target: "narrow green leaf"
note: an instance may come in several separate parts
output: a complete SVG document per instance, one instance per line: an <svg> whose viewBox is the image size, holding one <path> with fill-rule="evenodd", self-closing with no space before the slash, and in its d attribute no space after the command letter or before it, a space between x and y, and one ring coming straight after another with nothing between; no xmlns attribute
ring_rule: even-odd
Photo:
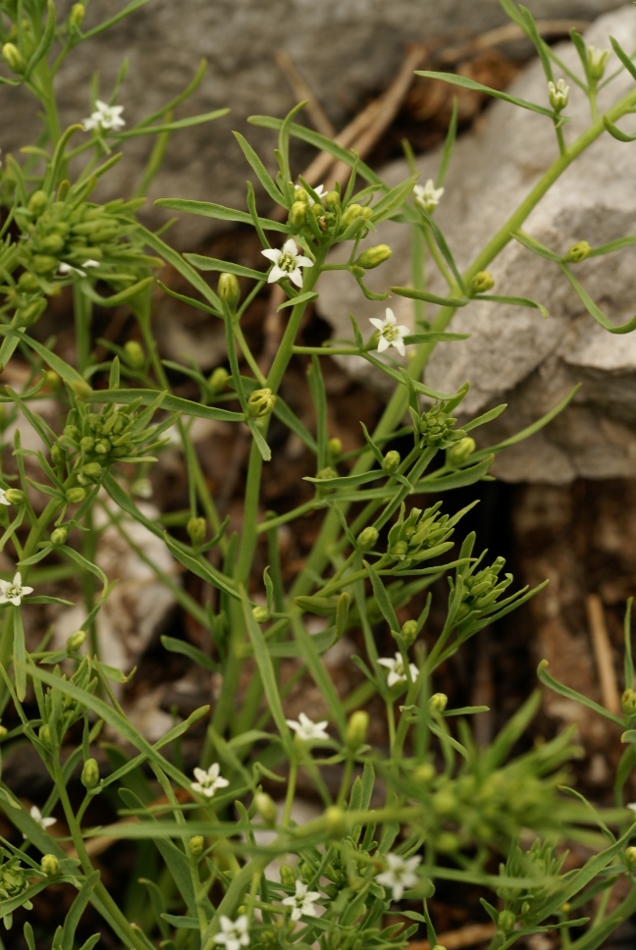
<svg viewBox="0 0 636 950"><path fill-rule="evenodd" d="M604 718L621 728L624 726L623 720L589 698L553 678L547 671L548 661L542 660L539 664L537 670L537 676L542 683L558 694L572 700L581 705L583 705L597 713Z"/></svg>
<svg viewBox="0 0 636 950"><path fill-rule="evenodd" d="M221 108L210 112L188 117L178 120L171 121L154 126L138 126L125 132L117 132L116 136L119 140L135 138L146 135L156 135L191 127L213 121L226 115L230 112L230 108Z"/></svg>
<svg viewBox="0 0 636 950"><path fill-rule="evenodd" d="M486 94L539 114L544 115L552 119L559 119L558 115L552 110L520 98L489 87L467 77L449 73L417 70L414 75L439 80L468 89Z"/></svg>
<svg viewBox="0 0 636 950"><path fill-rule="evenodd" d="M247 224L252 224L251 216L247 213L210 202L181 199L159 199L154 202L155 206L171 210L211 217L215 219ZM258 222L263 229L285 233L291 233L288 225L270 219L258 217Z"/></svg>
<svg viewBox="0 0 636 950"><path fill-rule="evenodd" d="M470 301L469 297L451 298L436 295L424 290L413 288L398 286L391 286L391 293L408 298L420 300L438 304L441 306L447 306L455 308L459 308L467 305Z"/></svg>
<svg viewBox="0 0 636 950"><path fill-rule="evenodd" d="M613 334L625 334L630 332L636 328L636 315L629 321L624 324L618 326L614 325L596 305L587 292L565 264L561 263L560 267L588 312L596 321L600 325L609 332Z"/></svg>
<svg viewBox="0 0 636 950"><path fill-rule="evenodd" d="M240 147L264 189L277 205L286 206L286 197L281 193L257 154L242 134L234 131L234 135Z"/></svg>
<svg viewBox="0 0 636 950"><path fill-rule="evenodd" d="M238 264L208 257L194 253L187 253L183 255L186 260L194 266L203 271L228 272L240 277L244 277L259 281L265 281L267 278L267 274Z"/></svg>

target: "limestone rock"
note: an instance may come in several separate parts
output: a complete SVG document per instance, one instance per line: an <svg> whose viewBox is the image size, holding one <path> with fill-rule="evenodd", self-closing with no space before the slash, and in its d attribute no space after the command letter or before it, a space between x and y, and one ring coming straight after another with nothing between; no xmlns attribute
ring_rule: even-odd
<svg viewBox="0 0 636 950"><path fill-rule="evenodd" d="M456 313L449 330L471 334L470 340L437 345L425 374L428 385L450 393L468 379L472 387L461 408L466 419L505 401L510 407L495 423L474 433L483 445L494 444L530 424L564 398L577 382L584 383L573 404L541 433L498 456L495 471L502 479L565 482L579 476L596 478L632 475L636 459L636 335L609 335L589 316L557 265L536 256L512 240L489 267L497 281L493 293L534 298L549 309L551 317L544 321L535 310L476 301ZM489 109L481 126L458 141L436 217L461 269L467 266L505 222L559 154L551 121L497 100ZM524 231L563 255L573 243L587 239L593 247L632 233L636 199L633 184L633 146L604 135L575 161L523 224ZM631 318L635 309L633 291L634 251L630 249L579 263L574 272L601 309L618 325ZM336 336L350 336L347 314L352 311L364 328L384 305L364 300L349 275L339 272L324 276L319 304L322 315L334 324ZM389 221L374 234L372 243L385 242L393 248L393 258L369 275L369 286L376 291L410 283L409 230ZM586 43L607 49L612 35L629 51L636 45L636 15L632 5L599 19L586 34ZM509 92L539 104L547 100L545 77L538 61L526 68ZM564 129L569 144L590 125L588 99L574 86L566 113L572 120ZM634 86L627 73L621 73L599 96L599 112L607 108ZM395 296L389 302L401 324L412 320L412 302ZM436 174L440 154L432 154L419 161L422 182ZM386 180L394 184L409 175L405 162L387 168ZM564 44L557 53L572 70L579 61L572 46ZM444 294L445 285L433 279L429 289ZM608 63L608 75L617 67L614 54Z"/></svg>
<svg viewBox="0 0 636 950"><path fill-rule="evenodd" d="M274 58L277 49L288 52L337 126L371 92L388 83L402 62L405 44L442 35L469 37L506 21L498 0L444 0L319 0L213 0L152 0L116 26L73 50L55 78L63 125L83 120L89 113L89 82L96 69L100 75L100 98L108 100L123 59L128 58L128 73L117 99L125 108L124 117L129 125L161 107L188 85L202 57L209 61L208 73L196 93L178 112L178 117L230 106L232 114L220 121L174 134L168 146L165 163L149 193L149 198L174 197L213 201L244 208L246 178L254 178L230 132L233 128L248 133L253 144L271 154L273 135L246 125L246 117L255 113L283 116L296 102ZM2 148L5 154L35 141L37 102L26 92L0 87L0 102L3 118ZM146 137L126 143L126 156L104 183L103 196L110 198L134 192L152 145ZM172 239L186 249L212 230L211 219L187 216L171 231ZM589 18L618 5L618 0L561 0L557 16ZM82 26L86 32L124 8L124 0L91 0ZM528 0L527 5L537 17L555 16L553 0ZM57 0L59 19L67 15L73 0ZM152 213L150 221L166 220L169 215Z"/></svg>

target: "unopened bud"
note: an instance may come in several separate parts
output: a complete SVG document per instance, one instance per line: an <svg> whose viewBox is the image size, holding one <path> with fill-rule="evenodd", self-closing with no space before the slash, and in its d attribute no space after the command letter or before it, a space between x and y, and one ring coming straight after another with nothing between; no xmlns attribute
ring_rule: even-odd
<svg viewBox="0 0 636 950"><path fill-rule="evenodd" d="M85 13L85 7L83 3L76 3L72 6L69 18L69 25L78 28L80 27L83 21Z"/></svg>
<svg viewBox="0 0 636 950"><path fill-rule="evenodd" d="M330 466L327 466L317 472L315 478L323 481L328 481L338 477L338 473Z"/></svg>
<svg viewBox="0 0 636 950"><path fill-rule="evenodd" d="M548 82L549 98L550 104L555 112L560 112L567 106L570 88L561 77L556 84L551 81Z"/></svg>
<svg viewBox="0 0 636 950"><path fill-rule="evenodd" d="M599 49L589 44L586 48L589 74L592 80L598 82L604 74L607 61L611 51L606 49Z"/></svg>
<svg viewBox="0 0 636 950"><path fill-rule="evenodd" d="M342 442L339 438L335 437L329 440L328 445L328 451L330 456L339 456L342 452Z"/></svg>
<svg viewBox="0 0 636 950"><path fill-rule="evenodd" d="M280 877L282 885L289 887L294 887L296 878L293 868L287 864L282 864L280 868Z"/></svg>
<svg viewBox="0 0 636 950"><path fill-rule="evenodd" d="M229 377L228 371L223 367L217 367L211 374L208 379L208 384L210 389L213 394L218 394L223 390Z"/></svg>
<svg viewBox="0 0 636 950"><path fill-rule="evenodd" d="M100 778L99 767L95 758L88 758L83 767L81 775L81 784L88 790L95 788L99 782Z"/></svg>
<svg viewBox="0 0 636 950"><path fill-rule="evenodd" d="M339 208L341 204L341 200L340 196L338 192L334 190L328 192L324 197L324 203L326 208L331 211L335 211Z"/></svg>
<svg viewBox="0 0 636 950"><path fill-rule="evenodd" d="M59 876L60 872L60 864L58 858L52 854L46 854L42 856L41 863L41 867L43 872L47 877L52 878Z"/></svg>
<svg viewBox="0 0 636 950"><path fill-rule="evenodd" d="M86 639L86 632L83 630L79 630L69 636L66 642L66 648L68 652L76 652L82 646Z"/></svg>
<svg viewBox="0 0 636 950"><path fill-rule="evenodd" d="M481 271L474 276L472 282L472 288L475 293L486 293L494 287L495 283L494 279L489 271Z"/></svg>
<svg viewBox="0 0 636 950"><path fill-rule="evenodd" d="M447 451L447 460L450 465L455 466L461 465L476 450L476 444L474 439L467 436L452 445Z"/></svg>
<svg viewBox="0 0 636 950"><path fill-rule="evenodd" d="M194 856L199 856L202 852L204 847L205 841L203 835L195 835L190 838L188 844L189 849L190 853Z"/></svg>
<svg viewBox="0 0 636 950"><path fill-rule="evenodd" d="M409 648L414 643L418 633L418 625L416 621L411 619L407 621L402 625L401 632L402 636L404 639L406 647Z"/></svg>
<svg viewBox="0 0 636 950"><path fill-rule="evenodd" d="M340 839L346 835L348 828L348 822L344 811L339 806L329 806L324 813L325 819L327 836Z"/></svg>
<svg viewBox="0 0 636 950"><path fill-rule="evenodd" d="M10 505L18 506L24 503L26 499L25 493L21 490L13 488L6 489L5 496L6 500Z"/></svg>
<svg viewBox="0 0 636 950"><path fill-rule="evenodd" d="M248 399L247 404L249 414L254 418L268 416L272 411L276 401L276 397L269 388L264 388L253 391Z"/></svg>
<svg viewBox="0 0 636 950"><path fill-rule="evenodd" d="M82 473L88 478L98 478L102 475L103 471L102 465L96 461L86 463L86 464L82 466Z"/></svg>
<svg viewBox="0 0 636 950"><path fill-rule="evenodd" d="M206 521L203 517L191 517L187 523L186 530L189 537L193 544L198 545L204 540L207 528Z"/></svg>
<svg viewBox="0 0 636 950"><path fill-rule="evenodd" d="M446 708L448 701L448 696L443 693L434 693L429 699L429 711L432 713L442 713Z"/></svg>
<svg viewBox="0 0 636 950"><path fill-rule="evenodd" d="M566 262L578 263L586 259L590 254L592 250L590 244L586 241L582 241L576 243L569 249L564 258Z"/></svg>
<svg viewBox="0 0 636 950"><path fill-rule="evenodd" d="M357 543L362 551L368 551L373 549L378 541L379 533L373 526L368 526L360 532L357 538Z"/></svg>
<svg viewBox="0 0 636 950"><path fill-rule="evenodd" d="M362 219L364 209L361 205L354 203L348 205L342 215L341 222L342 228L345 230L358 218Z"/></svg>
<svg viewBox="0 0 636 950"><path fill-rule="evenodd" d="M388 245L381 244L376 246L369 248L361 253L354 263L358 266L366 270L372 269L378 266L391 257L392 251Z"/></svg>
<svg viewBox="0 0 636 950"><path fill-rule="evenodd" d="M43 724L38 731L38 737L43 746L48 750L52 749L51 748L51 733L50 728L48 724Z"/></svg>
<svg viewBox="0 0 636 950"><path fill-rule="evenodd" d="M399 466L401 461L401 457L399 452L395 450L388 451L382 460L382 470L387 474L393 474Z"/></svg>
<svg viewBox="0 0 636 950"><path fill-rule="evenodd" d="M278 811L275 803L269 795L263 792L257 792L254 797L254 805L258 814L269 824L273 825L276 821L278 816Z"/></svg>
<svg viewBox="0 0 636 950"><path fill-rule="evenodd" d="M217 290L219 297L227 302L230 311L234 312L240 299L240 290L237 277L233 273L224 272L219 275Z"/></svg>
<svg viewBox="0 0 636 950"><path fill-rule="evenodd" d="M416 768L413 774L413 777L417 783L427 784L432 781L436 774L435 767L430 763L423 763Z"/></svg>
<svg viewBox="0 0 636 950"><path fill-rule="evenodd" d="M307 218L307 209L308 205L302 201L295 201L292 205L288 220L289 224L294 231L300 231L305 226Z"/></svg>
<svg viewBox="0 0 636 950"><path fill-rule="evenodd" d="M145 357L144 352L140 344L134 340L128 340L123 347L126 360L130 366L136 369L141 369L145 363Z"/></svg>
<svg viewBox="0 0 636 950"><path fill-rule="evenodd" d="M505 934L512 933L516 923L516 915L510 910L507 909L500 912L497 919L497 927Z"/></svg>
<svg viewBox="0 0 636 950"><path fill-rule="evenodd" d="M632 869L636 864L636 847L630 846L625 850L624 857L626 864Z"/></svg>
<svg viewBox="0 0 636 950"><path fill-rule="evenodd" d="M65 543L67 539L68 534L68 530L65 526L60 526L51 531L50 539L53 545L61 545Z"/></svg>
<svg viewBox="0 0 636 950"><path fill-rule="evenodd" d="M78 504L82 502L86 498L86 493L85 489L79 486L77 486L67 490L66 495L66 501L70 504Z"/></svg>
<svg viewBox="0 0 636 950"><path fill-rule="evenodd" d="M271 612L266 606L262 605L256 605L252 610L252 614L257 623L259 624L268 622L271 618Z"/></svg>
<svg viewBox="0 0 636 950"><path fill-rule="evenodd" d="M369 722L369 714L363 710L356 710L350 717L347 724L345 735L345 744L353 753L365 742L368 730Z"/></svg>
<svg viewBox="0 0 636 950"><path fill-rule="evenodd" d="M93 395L93 391L90 385L83 380L78 380L71 383L71 387L78 398L83 400L88 399Z"/></svg>
<svg viewBox="0 0 636 950"><path fill-rule="evenodd" d="M622 709L626 716L630 716L636 714L636 691L630 688L628 688L623 692L621 700Z"/></svg>
<svg viewBox="0 0 636 950"><path fill-rule="evenodd" d="M14 43L5 43L2 47L2 55L5 61L12 71L18 73L23 72L26 64L22 55Z"/></svg>
<svg viewBox="0 0 636 950"><path fill-rule="evenodd" d="M5 726L1 725L0 726L0 741L4 740L8 734L8 730Z"/></svg>
<svg viewBox="0 0 636 950"><path fill-rule="evenodd" d="M42 190L36 190L31 196L28 203L28 208L32 213L33 215L38 216L45 210L48 204L48 194Z"/></svg>

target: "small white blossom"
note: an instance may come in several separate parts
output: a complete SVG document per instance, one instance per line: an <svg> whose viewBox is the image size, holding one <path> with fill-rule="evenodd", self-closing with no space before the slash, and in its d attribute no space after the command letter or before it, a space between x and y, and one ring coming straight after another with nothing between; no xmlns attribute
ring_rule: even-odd
<svg viewBox="0 0 636 950"><path fill-rule="evenodd" d="M403 339L410 332L408 327L404 325L397 325L395 316L393 312L390 308L386 308L386 317L383 321L378 318L370 318L370 322L380 331L380 336L377 347L379 354L390 347L395 347L403 357L405 354L405 345Z"/></svg>
<svg viewBox="0 0 636 950"><path fill-rule="evenodd" d="M282 250L276 249L264 249L261 253L274 263L268 277L268 283L273 283L283 278L287 278L300 289L302 285L303 279L300 267L313 267L313 262L308 257L300 255L300 250L294 240L290 238L284 244Z"/></svg>
<svg viewBox="0 0 636 950"><path fill-rule="evenodd" d="M431 213L438 204L444 192L444 188L435 188L434 183L432 179L428 179L424 186L416 184L414 187L415 202L423 208L427 213Z"/></svg>
<svg viewBox="0 0 636 950"><path fill-rule="evenodd" d="M195 777L196 781L191 783L192 790L201 794L208 798L212 798L217 789L225 787L229 785L228 780L220 776L220 767L218 763L214 763L206 770L199 768L194 768L193 773Z"/></svg>
<svg viewBox="0 0 636 950"><path fill-rule="evenodd" d="M0 605L5 604L9 602L16 606L20 606L22 597L27 595L33 592L33 588L28 586L22 586L21 574L18 570L14 576L13 581L0 580Z"/></svg>
<svg viewBox="0 0 636 950"><path fill-rule="evenodd" d="M396 651L394 659L388 658L382 658L378 660L379 664L386 667L389 671L387 681L389 688L398 683L407 683L407 676L403 659L400 653ZM418 668L414 663L410 663L409 666L410 677L413 682L417 679L419 672Z"/></svg>
<svg viewBox="0 0 636 950"><path fill-rule="evenodd" d="M221 932L213 936L214 943L224 944L228 950L239 950L243 946L248 946L250 941L248 932L249 928L249 923L246 915L240 915L234 922L226 916L221 915L220 920Z"/></svg>
<svg viewBox="0 0 636 950"><path fill-rule="evenodd" d="M77 268L65 262L61 262L58 267L58 274L65 275L76 274L82 277L87 277L86 271L82 269L85 268L100 267L100 262L90 259L83 263L81 268Z"/></svg>
<svg viewBox="0 0 636 950"><path fill-rule="evenodd" d="M552 107L555 111L559 112L567 106L570 88L561 77L556 84L551 81L548 82L549 100Z"/></svg>
<svg viewBox="0 0 636 950"><path fill-rule="evenodd" d="M633 802L628 804L627 803L626 808L627 808L634 812L636 812L636 802Z"/></svg>
<svg viewBox="0 0 636 950"><path fill-rule="evenodd" d="M286 720L288 726L296 732L298 738L303 741L325 740L329 739L329 735L324 731L329 721L313 722L304 712L300 712L298 721L290 720Z"/></svg>
<svg viewBox="0 0 636 950"><path fill-rule="evenodd" d="M12 504L7 500L6 495L6 491L2 489L0 489L0 504L2 505L9 506Z"/></svg>
<svg viewBox="0 0 636 950"><path fill-rule="evenodd" d="M30 815L44 830L56 823L57 819L53 817L43 817L38 807L34 805L30 810ZM26 838L27 834L22 836Z"/></svg>
<svg viewBox="0 0 636 950"><path fill-rule="evenodd" d="M389 869L376 876L376 881L383 886L392 889L392 899L396 901L401 900L403 894L406 889L414 887L418 881L418 876L414 872L415 868L421 863L421 858L417 856L406 859L392 853L386 853L385 858Z"/></svg>
<svg viewBox="0 0 636 950"><path fill-rule="evenodd" d="M282 901L282 905L292 906L291 919L295 921L299 920L303 915L313 917L317 916L317 909L314 902L320 897L320 892L309 891L306 884L300 880L296 880L295 885L296 892L294 896L285 897Z"/></svg>
<svg viewBox="0 0 636 950"><path fill-rule="evenodd" d="M313 190L321 200L324 196L324 186L325 185L321 184L314 187ZM308 203L310 207L314 205L315 201L311 194L307 191Z"/></svg>
<svg viewBox="0 0 636 950"><path fill-rule="evenodd" d="M126 124L121 116L124 106L111 106L100 100L96 100L96 109L91 116L83 121L83 126L85 131L89 131L94 129L111 130L117 130L121 128Z"/></svg>

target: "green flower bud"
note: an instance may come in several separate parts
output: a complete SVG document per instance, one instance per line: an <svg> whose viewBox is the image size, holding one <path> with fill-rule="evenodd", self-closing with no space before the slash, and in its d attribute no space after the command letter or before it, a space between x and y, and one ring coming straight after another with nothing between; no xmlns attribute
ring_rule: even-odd
<svg viewBox="0 0 636 950"><path fill-rule="evenodd" d="M453 466L458 466L465 462L476 449L476 444L473 438L466 436L458 441L447 450L447 462Z"/></svg>
<svg viewBox="0 0 636 950"><path fill-rule="evenodd" d="M328 443L328 449L329 455L333 457L338 456L342 453L342 441L338 438L331 438Z"/></svg>
<svg viewBox="0 0 636 950"><path fill-rule="evenodd" d="M564 258L564 261L568 262L579 263L586 259L590 254L592 250L590 244L586 241L582 241L575 244L569 249Z"/></svg>
<svg viewBox="0 0 636 950"><path fill-rule="evenodd" d="M489 271L481 271L474 276L472 282L472 288L475 293L486 293L494 287L495 281Z"/></svg>
<svg viewBox="0 0 636 950"><path fill-rule="evenodd" d="M549 98L550 104L555 112L560 112L567 106L570 88L561 77L556 84L551 81L548 82Z"/></svg>
<svg viewBox="0 0 636 950"><path fill-rule="evenodd" d="M88 758L84 764L81 775L81 783L87 790L91 790L96 787L100 780L99 766L95 758Z"/></svg>
<svg viewBox="0 0 636 950"><path fill-rule="evenodd" d="M47 877L52 878L59 876L61 870L58 858L52 854L46 854L42 856L41 863L41 867L43 872Z"/></svg>
<svg viewBox="0 0 636 950"><path fill-rule="evenodd" d="M187 523L186 530L192 543L196 545L200 544L206 536L207 526L206 520L202 517L191 517Z"/></svg>
<svg viewBox="0 0 636 950"><path fill-rule="evenodd" d="M78 380L71 383L71 387L78 398L82 400L87 400L93 395L93 391L90 385L83 380Z"/></svg>
<svg viewBox="0 0 636 950"><path fill-rule="evenodd" d="M281 945L278 937L274 930L268 930L270 929L260 932L260 939L265 949L266 950L274 950Z"/></svg>
<svg viewBox="0 0 636 950"><path fill-rule="evenodd" d="M271 618L271 612L266 606L262 605L258 605L252 608L252 614L257 623L267 623Z"/></svg>
<svg viewBox="0 0 636 950"><path fill-rule="evenodd" d="M14 72L19 73L23 72L26 64L22 55L14 43L5 43L2 47L2 55L9 68Z"/></svg>
<svg viewBox="0 0 636 950"><path fill-rule="evenodd" d="M35 293L41 290L40 284L36 276L28 271L24 271L18 279L18 289L26 293Z"/></svg>
<svg viewBox="0 0 636 950"><path fill-rule="evenodd" d="M497 924L498 928L505 934L512 933L515 927L516 921L516 916L510 909L505 909L498 914Z"/></svg>
<svg viewBox="0 0 636 950"><path fill-rule="evenodd" d="M50 255L37 254L32 258L30 266L32 271L36 274L42 275L47 274L55 270L58 266L58 262L56 258Z"/></svg>
<svg viewBox="0 0 636 950"><path fill-rule="evenodd" d="M61 545L65 543L67 539L68 533L68 529L63 526L59 526L53 530L50 536L50 539L53 545Z"/></svg>
<svg viewBox="0 0 636 950"><path fill-rule="evenodd" d="M429 710L432 714L441 713L445 710L448 702L448 696L443 693L434 693L429 699Z"/></svg>
<svg viewBox="0 0 636 950"><path fill-rule="evenodd" d="M110 452L112 446L109 440L102 438L95 442L94 450L98 455L105 456Z"/></svg>
<svg viewBox="0 0 636 950"><path fill-rule="evenodd" d="M388 451L382 460L382 470L387 474L393 474L398 468L401 462L401 458L400 453L395 450Z"/></svg>
<svg viewBox="0 0 636 950"><path fill-rule="evenodd" d="M269 388L262 388L251 393L247 403L248 413L254 418L268 416L272 411L276 401L276 397Z"/></svg>
<svg viewBox="0 0 636 950"><path fill-rule="evenodd" d="M189 840L188 845L190 853L194 856L199 856L203 852L205 841L203 835L193 835Z"/></svg>
<svg viewBox="0 0 636 950"><path fill-rule="evenodd" d="M53 233L43 238L39 243L41 250L48 254L57 255L63 249L65 242L64 238L61 234Z"/></svg>
<svg viewBox="0 0 636 950"><path fill-rule="evenodd" d="M369 714L363 710L356 710L350 717L348 721L345 733L345 745L350 751L354 752L365 742L368 731L369 721Z"/></svg>
<svg viewBox="0 0 636 950"><path fill-rule="evenodd" d="M78 486L68 489L66 492L66 501L70 504L79 504L84 500L86 496L86 492L84 488Z"/></svg>
<svg viewBox="0 0 636 950"><path fill-rule="evenodd" d="M630 716L636 714L636 691L629 688L623 692L621 702L623 712L626 716Z"/></svg>
<svg viewBox="0 0 636 950"><path fill-rule="evenodd" d="M632 846L626 848L624 855L625 862L629 868L633 868L636 864L636 847Z"/></svg>
<svg viewBox="0 0 636 950"><path fill-rule="evenodd" d="M391 257L392 251L388 245L384 244L380 244L362 252L355 261L354 264L366 270L372 269L378 266Z"/></svg>
<svg viewBox="0 0 636 950"><path fill-rule="evenodd" d="M348 824L345 812L339 806L331 806L326 809L324 814L326 825L326 832L328 837L339 839L343 838L347 834L348 828Z"/></svg>
<svg viewBox="0 0 636 950"><path fill-rule="evenodd" d="M210 376L208 380L208 384L212 393L215 394L220 393L224 388L229 377L229 374L224 367L217 367Z"/></svg>
<svg viewBox="0 0 636 950"><path fill-rule="evenodd" d="M80 27L83 21L85 13L85 7L83 3L75 3L72 7L69 16L69 25L78 28Z"/></svg>
<svg viewBox="0 0 636 950"><path fill-rule="evenodd" d="M308 206L305 202L299 201L295 201L292 205L289 215L288 222L291 227L294 231L300 231L305 226L307 218L307 210Z"/></svg>
<svg viewBox="0 0 636 950"><path fill-rule="evenodd" d="M610 55L611 51L606 49L602 50L590 45L586 47L588 66L588 70L590 77L593 81L597 82L603 77L605 70L607 61Z"/></svg>
<svg viewBox="0 0 636 950"><path fill-rule="evenodd" d="M324 197L324 203L326 208L331 211L335 212L340 208L341 204L341 200L340 196L338 192L333 190L326 193Z"/></svg>
<svg viewBox="0 0 636 950"><path fill-rule="evenodd" d="M136 340L128 340L123 347L126 360L131 367L137 369L141 369L145 364L145 357L144 352L141 346Z"/></svg>
<svg viewBox="0 0 636 950"><path fill-rule="evenodd" d="M63 435L70 440L78 444L81 437L81 432L76 426L72 425L67 425L63 431Z"/></svg>
<svg viewBox="0 0 636 950"><path fill-rule="evenodd" d="M418 634L418 623L414 620L408 620L402 625L401 632L403 638L408 649L414 642Z"/></svg>
<svg viewBox="0 0 636 950"><path fill-rule="evenodd" d="M362 551L368 551L373 549L378 541L379 533L373 526L368 526L362 530L356 539L359 546Z"/></svg>
<svg viewBox="0 0 636 950"><path fill-rule="evenodd" d="M436 774L435 767L430 763L424 763L416 768L413 774L415 781L419 783L426 784L430 783Z"/></svg>
<svg viewBox="0 0 636 950"><path fill-rule="evenodd" d="M90 462L83 465L81 470L83 475L90 479L101 477L103 470L102 466L99 462L96 461Z"/></svg>
<svg viewBox="0 0 636 950"><path fill-rule="evenodd" d="M327 466L322 469L316 473L316 479L324 481L328 481L338 477L338 473L330 466Z"/></svg>
<svg viewBox="0 0 636 950"><path fill-rule="evenodd" d="M257 792L254 797L254 805L258 814L270 825L275 824L278 816L278 811L275 803L271 797L267 794L262 792Z"/></svg>
<svg viewBox="0 0 636 950"><path fill-rule="evenodd" d="M93 451L95 444L95 439L91 436L85 436L80 439L79 444L82 453L89 453Z"/></svg>
<svg viewBox="0 0 636 950"><path fill-rule="evenodd" d="M220 298L226 301L231 312L235 311L240 299L240 289L237 277L233 273L224 272L220 274L217 287L217 291Z"/></svg>
<svg viewBox="0 0 636 950"><path fill-rule="evenodd" d="M0 726L0 741L4 740L8 734L8 730L5 726L1 725Z"/></svg>
<svg viewBox="0 0 636 950"><path fill-rule="evenodd" d="M47 301L43 298L33 301L25 307L21 307L17 312L17 316L22 326L30 326L35 323L47 308Z"/></svg>
<svg viewBox="0 0 636 950"><path fill-rule="evenodd" d="M341 221L342 229L346 230L355 220L359 218L363 221L363 214L364 210L361 205L354 203L348 205L342 215Z"/></svg>
<svg viewBox="0 0 636 950"><path fill-rule="evenodd" d="M12 488L8 488L5 493L5 498L11 505L18 506L24 503L26 499L25 493L18 489Z"/></svg>
<svg viewBox="0 0 636 950"><path fill-rule="evenodd" d="M49 197L45 191L41 190L36 190L31 196L28 203L28 210L36 217L42 214L48 205Z"/></svg>
<svg viewBox="0 0 636 950"><path fill-rule="evenodd" d="M83 644L86 640L86 632L83 630L79 630L69 636L66 642L66 648L68 652L76 652Z"/></svg>
<svg viewBox="0 0 636 950"><path fill-rule="evenodd" d="M287 887L294 887L296 879L294 871L290 865L286 864L282 864L280 868L280 878L283 885Z"/></svg>
<svg viewBox="0 0 636 950"><path fill-rule="evenodd" d="M43 746L48 750L52 749L51 748L51 732L50 728L48 724L44 724L39 727L38 733L38 737Z"/></svg>

